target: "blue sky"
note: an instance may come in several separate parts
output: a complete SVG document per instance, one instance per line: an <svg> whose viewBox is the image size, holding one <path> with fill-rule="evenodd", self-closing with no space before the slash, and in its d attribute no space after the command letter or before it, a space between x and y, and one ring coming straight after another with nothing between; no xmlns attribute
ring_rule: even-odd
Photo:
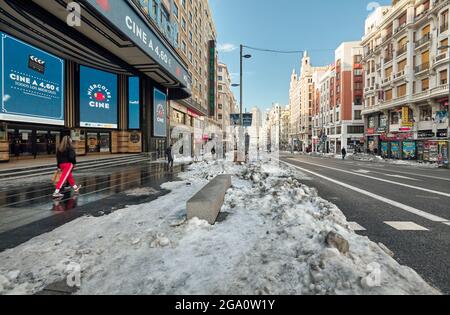
<svg viewBox="0 0 450 315"><path fill-rule="evenodd" d="M364 23L373 2L364 0L209 0L218 34L218 45L225 50L219 53L219 59L229 65L233 83L239 83L239 44L260 48L288 50L311 50L312 63L317 66L326 65L332 63L334 59L334 51L342 41L360 40L364 32ZM251 60L244 60L244 107L248 109L255 106L265 109L271 107L272 101L287 105L288 99L290 75L294 67L299 71L301 55L270 54L262 52L246 51L254 56ZM379 5L391 4L391 0L380 0ZM236 97L239 101L239 89L233 89Z"/></svg>

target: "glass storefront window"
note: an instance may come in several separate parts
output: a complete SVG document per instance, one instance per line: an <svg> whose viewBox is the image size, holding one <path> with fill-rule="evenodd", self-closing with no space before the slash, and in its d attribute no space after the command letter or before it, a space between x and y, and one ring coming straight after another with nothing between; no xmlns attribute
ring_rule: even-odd
<svg viewBox="0 0 450 315"><path fill-rule="evenodd" d="M391 112L391 125L398 125L400 122L400 113L396 112Z"/></svg>
<svg viewBox="0 0 450 315"><path fill-rule="evenodd" d="M173 110L172 115L172 119L174 123L174 124L178 125L182 124L183 126L185 123L185 114L176 110Z"/></svg>
<svg viewBox="0 0 450 315"><path fill-rule="evenodd" d="M424 106L420 108L420 121L431 121L432 117L432 110L430 106Z"/></svg>

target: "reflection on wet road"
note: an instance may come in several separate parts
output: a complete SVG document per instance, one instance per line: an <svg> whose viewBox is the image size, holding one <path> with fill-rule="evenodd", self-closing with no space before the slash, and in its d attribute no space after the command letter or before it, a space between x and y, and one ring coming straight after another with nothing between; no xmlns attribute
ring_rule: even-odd
<svg viewBox="0 0 450 315"><path fill-rule="evenodd" d="M49 177L35 178L31 180L15 180L4 185L0 189L0 233L15 229L51 216L59 215L64 212L72 211L83 206L90 206L94 209L101 204L102 200L128 190L144 186L158 186L163 182L176 180L175 175L185 167L181 166L175 167L173 172L168 171L165 164L152 162L140 163L133 165L114 167L97 171L93 170L74 173L77 183L82 185L81 193L78 197L70 191L65 193L64 199L56 201L51 198L54 188Z"/></svg>

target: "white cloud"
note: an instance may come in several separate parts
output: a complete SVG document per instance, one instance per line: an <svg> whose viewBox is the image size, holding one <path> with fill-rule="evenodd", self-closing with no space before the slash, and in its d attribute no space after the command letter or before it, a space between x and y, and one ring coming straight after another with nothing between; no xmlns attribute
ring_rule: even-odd
<svg viewBox="0 0 450 315"><path fill-rule="evenodd" d="M222 43L224 44L219 44L217 49L218 49L219 52L225 53L229 53L237 49L237 46L233 44L229 43Z"/></svg>

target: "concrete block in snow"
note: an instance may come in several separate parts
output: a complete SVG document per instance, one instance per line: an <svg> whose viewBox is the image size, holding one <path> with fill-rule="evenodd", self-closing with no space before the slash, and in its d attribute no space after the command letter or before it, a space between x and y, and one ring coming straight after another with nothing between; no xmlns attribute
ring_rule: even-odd
<svg viewBox="0 0 450 315"><path fill-rule="evenodd" d="M193 197L187 202L187 216L188 220L196 217L202 220L206 220L209 224L213 225L216 221L224 202L224 199L227 191L231 186L231 175L220 175L215 178L203 188Z"/></svg>

